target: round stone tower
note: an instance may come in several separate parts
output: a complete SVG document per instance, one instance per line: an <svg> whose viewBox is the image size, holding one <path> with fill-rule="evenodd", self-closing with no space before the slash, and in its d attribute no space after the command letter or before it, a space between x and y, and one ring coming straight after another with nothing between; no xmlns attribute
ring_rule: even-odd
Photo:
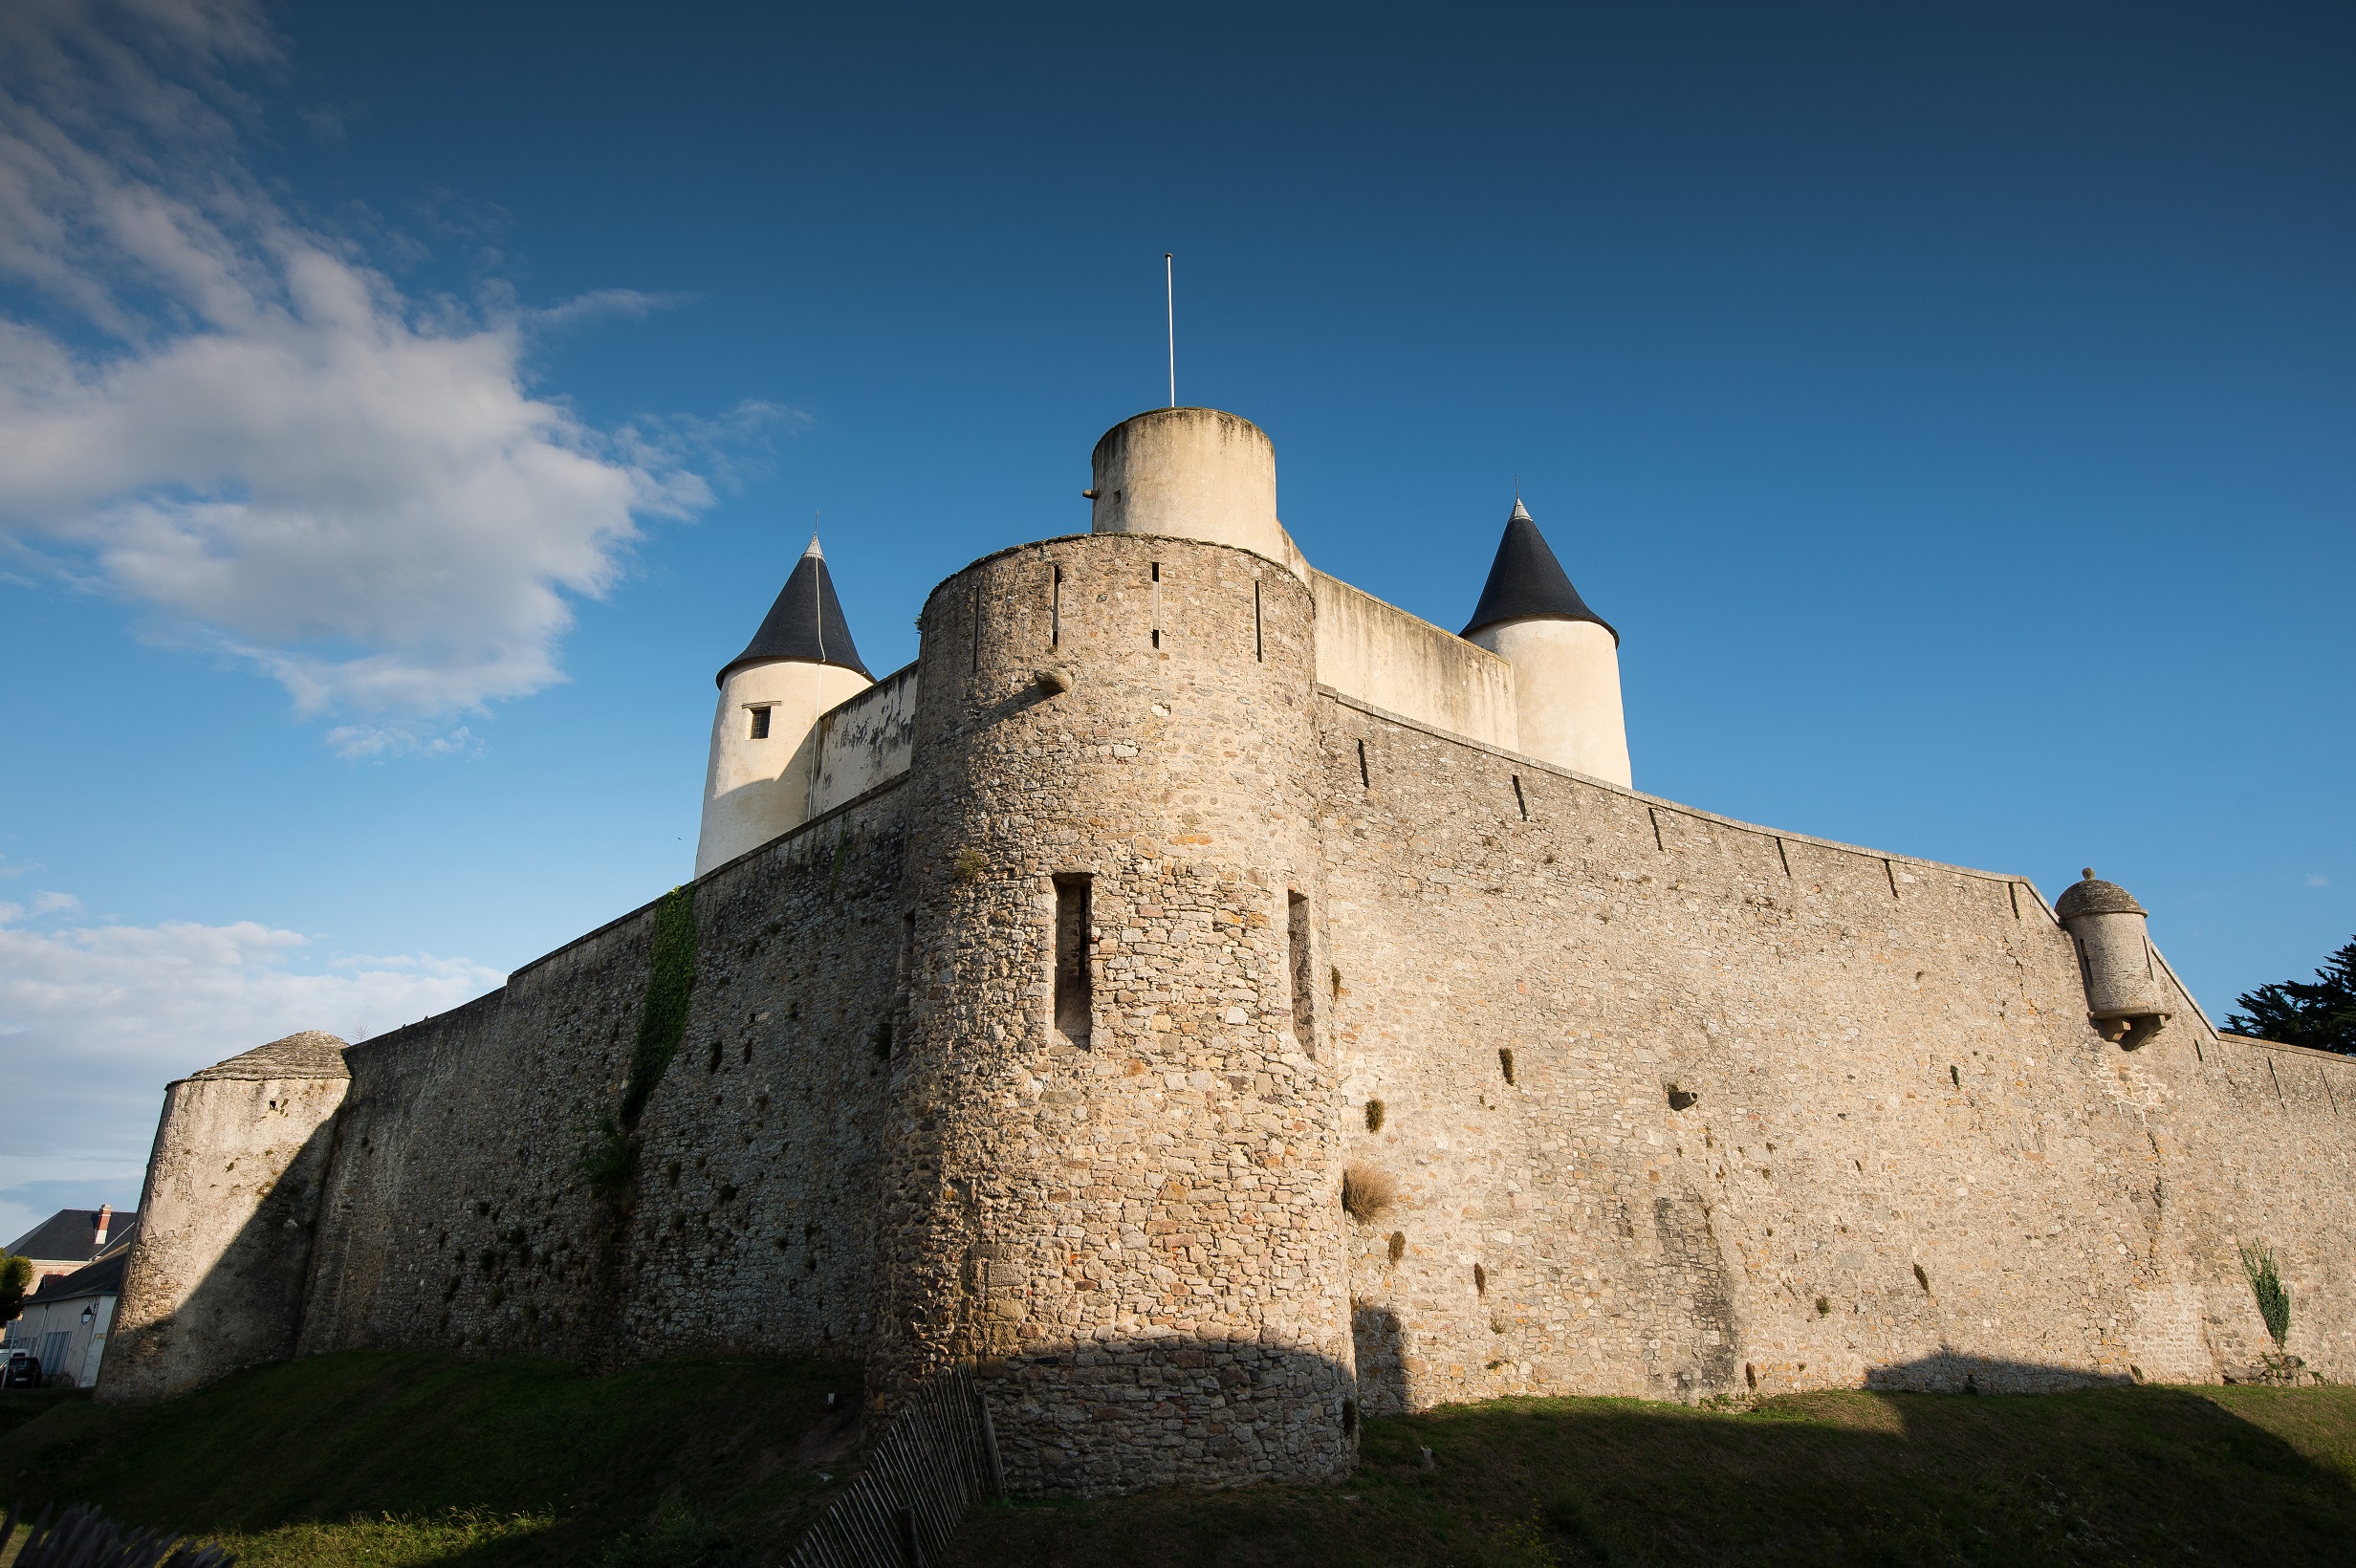
<svg viewBox="0 0 2356 1568"><path fill-rule="evenodd" d="M1353 1462L1356 1416L1340 1183L1338 1085L1324 1015L1321 873L1314 808L1313 604L1306 585L1274 558L1242 548L1133 529L1050 540L988 556L939 585L925 606L906 882L908 1004L896 1031L877 1362L887 1391L951 1361L973 1362L991 1395L1011 1483L1050 1493L1333 1474ZM1243 466L1244 474L1165 472L1166 493L1213 498L1251 491L1266 449L1248 439L1195 444L1171 462ZM1172 507L1156 520L1196 534L1222 522Z"/></svg>
<svg viewBox="0 0 2356 1568"><path fill-rule="evenodd" d="M2156 1032L2169 1015L2169 1003L2146 926L2147 911L2121 886L2096 878L2091 867L2083 869L2083 880L2064 890L2055 904L2055 913L2077 946L2088 1002L2088 1013L2105 1036L2133 1049Z"/></svg>
<svg viewBox="0 0 2356 1568"><path fill-rule="evenodd" d="M818 541L815 536L750 643L716 677L720 690L709 746L706 793L694 871L698 877L807 821L818 762L818 719L829 709L873 684L852 642Z"/></svg>
<svg viewBox="0 0 2356 1568"><path fill-rule="evenodd" d="M1527 755L1623 786L1632 784L1617 657L1619 634L1585 604L1517 496L1473 618L1460 636L1507 659L1515 670L1519 750Z"/></svg>
<svg viewBox="0 0 2356 1568"><path fill-rule="evenodd" d="M320 1196L331 1158L335 1118L350 1088L344 1040L321 1032L302 1032L264 1045L168 1084L140 1206L140 1228L127 1265L96 1395L100 1402L143 1402L182 1394L245 1365L285 1360L294 1352Z"/></svg>

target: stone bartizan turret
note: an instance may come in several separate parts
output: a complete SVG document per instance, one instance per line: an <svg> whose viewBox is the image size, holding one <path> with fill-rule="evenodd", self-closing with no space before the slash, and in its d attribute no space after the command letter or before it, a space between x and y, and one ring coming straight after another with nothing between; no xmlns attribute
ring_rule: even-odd
<svg viewBox="0 0 2356 1568"><path fill-rule="evenodd" d="M1585 604L1517 496L1478 604L1462 637L1505 658L1515 667L1519 750L1527 755L1623 786L1632 785L1617 658L1618 633Z"/></svg>
<svg viewBox="0 0 2356 1568"><path fill-rule="evenodd" d="M2171 1007L2156 956L2146 930L2147 912L2124 887L2099 879L2088 866L2080 882L2065 889L2055 904L2055 914L2076 946L2087 996L2088 1014L2104 1036L2132 1050L2147 1042L2170 1017Z"/></svg>
<svg viewBox="0 0 2356 1568"><path fill-rule="evenodd" d="M719 694L710 741L705 799L695 867L697 878L808 820L818 751L818 721L826 711L874 683L853 644L819 543L815 535L749 645L718 672Z"/></svg>

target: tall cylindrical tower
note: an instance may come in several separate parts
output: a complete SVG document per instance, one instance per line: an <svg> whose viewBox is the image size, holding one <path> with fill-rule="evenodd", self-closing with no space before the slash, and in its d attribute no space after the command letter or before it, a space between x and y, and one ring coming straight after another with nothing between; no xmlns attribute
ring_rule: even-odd
<svg viewBox="0 0 2356 1568"><path fill-rule="evenodd" d="M989 556L936 588L925 610L908 864L910 1000L896 1039L877 1361L887 1389L956 1360L975 1362L990 1393L1012 1482L1028 1490L1068 1492L1332 1474L1352 1462L1355 1407L1339 1166L1338 1086L1320 987L1323 891L1314 807L1313 603L1305 584L1270 559L1221 545L1115 532L1049 541Z"/></svg>
<svg viewBox="0 0 2356 1568"><path fill-rule="evenodd" d="M1632 782L1620 685L1617 632L1585 605L1517 496L1473 619L1460 635L1506 659L1515 668L1519 745L1525 754L1626 787Z"/></svg>
<svg viewBox="0 0 2356 1568"><path fill-rule="evenodd" d="M852 642L818 540L814 537L749 645L718 674L719 696L710 739L704 807L694 871L698 877L807 821L818 765L818 720L827 710L873 684Z"/></svg>

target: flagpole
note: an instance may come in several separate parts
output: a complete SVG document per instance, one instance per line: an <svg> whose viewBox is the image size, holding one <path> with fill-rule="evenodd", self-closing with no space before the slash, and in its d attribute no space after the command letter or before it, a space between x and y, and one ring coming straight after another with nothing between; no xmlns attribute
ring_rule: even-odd
<svg viewBox="0 0 2356 1568"><path fill-rule="evenodd" d="M1176 408L1174 359L1174 253L1166 253L1166 311L1167 334L1169 378L1169 407Z"/></svg>

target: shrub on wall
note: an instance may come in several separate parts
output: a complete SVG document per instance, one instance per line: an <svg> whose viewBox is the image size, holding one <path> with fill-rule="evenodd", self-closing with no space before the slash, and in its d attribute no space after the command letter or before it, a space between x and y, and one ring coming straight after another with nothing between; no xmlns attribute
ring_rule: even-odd
<svg viewBox="0 0 2356 1568"><path fill-rule="evenodd" d="M2284 1346L2290 1320L2290 1303L2287 1292L2280 1282L2276 1260L2269 1247L2262 1243L2241 1243L2240 1250L2241 1262L2262 1319L2279 1351Z"/></svg>
<svg viewBox="0 0 2356 1568"><path fill-rule="evenodd" d="M636 1141L625 1133L614 1118L600 1119L598 1129L578 1163L592 1189L601 1196L614 1197L628 1187L635 1172L637 1154Z"/></svg>
<svg viewBox="0 0 2356 1568"><path fill-rule="evenodd" d="M1389 1174L1376 1167L1361 1164L1352 1164L1344 1169L1342 1187L1342 1204L1347 1213L1362 1223L1370 1222L1393 1206L1398 1200L1397 1183Z"/></svg>

